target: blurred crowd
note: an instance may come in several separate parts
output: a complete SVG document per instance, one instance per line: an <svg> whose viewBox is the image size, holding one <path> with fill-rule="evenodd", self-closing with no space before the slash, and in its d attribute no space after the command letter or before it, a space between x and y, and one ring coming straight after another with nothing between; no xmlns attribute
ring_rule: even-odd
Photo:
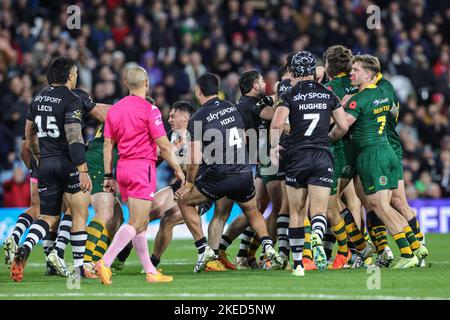
<svg viewBox="0 0 450 320"><path fill-rule="evenodd" d="M181 98L193 101L193 87L197 77L208 71L221 76L221 97L234 101L240 96L238 85L239 73L252 69L259 69L265 77L268 95L277 79L277 70L290 52L306 49L317 55L320 64L323 52L330 45L341 44L351 48L354 53L368 53L376 55L380 59L384 76L394 84L401 102L401 109L398 128L404 148L405 180L409 199L450 197L450 133L449 116L450 94L450 4L445 0L368 1L364 0L269 0L265 1L211 0L87 0L81 1L1 0L0 7L0 179L5 185L0 193L6 194L13 184L22 184L27 179L25 174L16 173L25 170L19 159L19 152L27 109L33 95L46 84L46 71L51 59L64 54L78 61L79 87L89 92L96 102L113 103L127 93L123 85L124 70L128 65L139 64L147 70L151 84L151 94L166 120L172 103ZM373 30L368 28L366 7L376 3L381 9L381 23ZM66 9L72 3L81 9L80 29L67 29L67 20L73 21L72 11ZM88 123L85 132L86 139L93 138L96 123ZM162 172L161 179L167 179L169 173Z"/></svg>

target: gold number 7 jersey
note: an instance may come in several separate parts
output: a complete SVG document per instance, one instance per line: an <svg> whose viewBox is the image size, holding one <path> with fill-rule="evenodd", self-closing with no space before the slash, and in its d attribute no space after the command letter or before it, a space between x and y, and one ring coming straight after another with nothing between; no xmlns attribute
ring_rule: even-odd
<svg viewBox="0 0 450 320"><path fill-rule="evenodd" d="M350 129L350 138L355 143L355 147L359 150L365 147L377 145L388 142L387 132L385 131L388 116L391 108L394 103L393 99L388 95L384 89L375 85L369 85L350 99L346 107L346 112L357 119Z"/></svg>

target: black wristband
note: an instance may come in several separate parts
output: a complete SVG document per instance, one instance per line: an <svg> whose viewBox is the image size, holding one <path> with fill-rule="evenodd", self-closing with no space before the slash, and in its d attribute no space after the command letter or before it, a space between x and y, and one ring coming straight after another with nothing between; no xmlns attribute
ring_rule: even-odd
<svg viewBox="0 0 450 320"><path fill-rule="evenodd" d="M113 174L111 173L105 173L104 176L104 178L113 178Z"/></svg>

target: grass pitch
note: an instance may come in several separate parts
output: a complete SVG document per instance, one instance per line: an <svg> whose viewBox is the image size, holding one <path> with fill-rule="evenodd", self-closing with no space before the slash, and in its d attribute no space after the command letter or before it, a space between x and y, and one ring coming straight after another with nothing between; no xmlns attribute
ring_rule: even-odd
<svg viewBox="0 0 450 320"><path fill-rule="evenodd" d="M80 289L70 289L66 278L44 276L45 264L41 247L36 247L28 261L23 282L15 283L9 278L9 270L4 264L0 265L0 299L110 299L147 299L152 300L179 299L183 300L196 299L253 299L257 300L270 299L384 299L388 300L403 299L450 299L450 234L428 234L426 240L430 254L427 260L427 267L404 270L380 269L380 289L369 289L368 284L373 287L376 282L373 277L377 275L364 269L331 270L307 272L304 278L292 277L288 271L267 271L263 270L247 271L205 272L198 274L192 274L197 255L192 240L177 240L172 242L163 258L160 267L164 273L174 275L173 283L157 284L147 284L137 257L133 251L123 271L113 276L113 285L104 287L96 280L83 280L80 285ZM238 251L238 240L228 251L232 258ZM397 261L399 254L394 243L390 243ZM69 249L65 256L71 261L71 254ZM154 245L149 242L149 249Z"/></svg>

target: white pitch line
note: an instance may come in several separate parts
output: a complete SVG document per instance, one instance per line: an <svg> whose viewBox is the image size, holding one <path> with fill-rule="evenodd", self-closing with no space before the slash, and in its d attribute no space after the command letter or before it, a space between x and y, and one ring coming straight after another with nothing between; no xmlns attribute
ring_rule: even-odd
<svg viewBox="0 0 450 320"><path fill-rule="evenodd" d="M188 259L173 259L171 260L163 260L162 265L194 265L196 261L192 261ZM27 263L26 267L37 268L45 267L47 265L43 263L39 263L33 262L31 263ZM450 261L426 261L427 263L436 264L450 264ZM126 266L136 266L140 265L140 261L133 261L129 262L126 262Z"/></svg>
<svg viewBox="0 0 450 320"><path fill-rule="evenodd" d="M224 298L229 298L246 299L253 298L268 299L273 298L312 299L340 299L385 300L450 300L450 298L440 297L416 297L400 296L378 295L350 295L328 294L310 294L306 293L300 294L282 294L284 293L274 294L248 293L229 293L225 294L207 293L166 293L155 294L147 293L77 293L43 293L42 294L34 293L0 294L0 298L56 298L91 297L114 298L160 298L164 297L181 298L201 298L205 299Z"/></svg>

